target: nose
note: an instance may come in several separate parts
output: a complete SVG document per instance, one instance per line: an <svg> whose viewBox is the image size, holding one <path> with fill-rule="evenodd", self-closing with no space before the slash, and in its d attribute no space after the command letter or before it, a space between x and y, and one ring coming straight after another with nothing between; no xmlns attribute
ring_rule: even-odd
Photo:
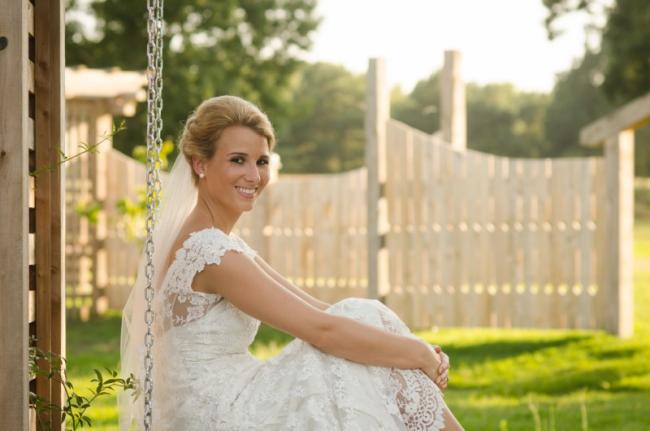
<svg viewBox="0 0 650 431"><path fill-rule="evenodd" d="M261 180L261 176L259 170L259 168L256 163L251 163L253 164L250 164L246 172L245 176L245 180L253 184L257 185Z"/></svg>

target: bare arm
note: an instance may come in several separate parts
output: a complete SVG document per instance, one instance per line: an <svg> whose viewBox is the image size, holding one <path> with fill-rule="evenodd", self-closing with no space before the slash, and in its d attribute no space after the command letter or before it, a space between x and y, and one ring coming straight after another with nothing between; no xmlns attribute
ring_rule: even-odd
<svg viewBox="0 0 650 431"><path fill-rule="evenodd" d="M254 260L272 279L311 305L321 310L325 310L331 305L309 295L309 294L293 284L274 269L258 255L256 255Z"/></svg>
<svg viewBox="0 0 650 431"><path fill-rule="evenodd" d="M194 278L192 286L195 290L219 294L225 298L242 311L276 328L303 340L327 353L353 361L365 364L406 369L433 368L437 369L440 362L439 355L432 351L426 343L418 339L389 333L373 326L342 316L331 315L314 306L277 282L250 258L236 252L229 251L223 256L219 265L209 265Z"/></svg>

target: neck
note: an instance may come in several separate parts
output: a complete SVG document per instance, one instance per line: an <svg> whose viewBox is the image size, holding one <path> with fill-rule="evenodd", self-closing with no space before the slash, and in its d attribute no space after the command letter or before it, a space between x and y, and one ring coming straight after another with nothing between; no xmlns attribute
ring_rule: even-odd
<svg viewBox="0 0 650 431"><path fill-rule="evenodd" d="M195 209L198 213L199 217L212 226L218 228L224 232L229 234L239 217L239 214L235 215L230 215L225 208L221 208L218 204L212 201L204 195L199 193L197 204Z"/></svg>

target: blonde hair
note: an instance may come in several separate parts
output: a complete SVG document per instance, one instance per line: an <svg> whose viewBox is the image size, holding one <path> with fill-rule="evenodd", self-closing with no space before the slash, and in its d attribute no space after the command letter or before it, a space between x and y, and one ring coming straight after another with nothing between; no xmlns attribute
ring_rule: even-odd
<svg viewBox="0 0 650 431"><path fill-rule="evenodd" d="M237 125L247 127L251 129L267 139L269 150L273 150L276 141L273 128L267 116L254 104L236 96L221 96L208 99L200 104L187 120L181 136L179 149L192 167L192 157L208 160L212 158L217 148L217 143L224 130L228 127ZM198 180L197 174L192 170L193 178L196 184Z"/></svg>

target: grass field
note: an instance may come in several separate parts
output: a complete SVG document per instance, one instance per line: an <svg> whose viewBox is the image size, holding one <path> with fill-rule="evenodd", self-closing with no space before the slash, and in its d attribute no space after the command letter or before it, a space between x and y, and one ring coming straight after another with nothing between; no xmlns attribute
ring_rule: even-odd
<svg viewBox="0 0 650 431"><path fill-rule="evenodd" d="M601 332L469 329L446 329L435 332L418 332L420 336L433 343L441 344L452 359L451 386L446 393L447 401L467 430L503 431L507 430L572 431L591 430L650 431L650 221L636 222L635 229L635 336L628 340L621 340ZM86 323L68 321L68 347L69 377L78 388L88 387L93 368L118 368L120 319L118 314L109 314ZM255 355L264 358L274 355L291 338L263 326L252 348ZM117 411L114 397L100 403L89 412L95 423L94 430L117 430Z"/></svg>

